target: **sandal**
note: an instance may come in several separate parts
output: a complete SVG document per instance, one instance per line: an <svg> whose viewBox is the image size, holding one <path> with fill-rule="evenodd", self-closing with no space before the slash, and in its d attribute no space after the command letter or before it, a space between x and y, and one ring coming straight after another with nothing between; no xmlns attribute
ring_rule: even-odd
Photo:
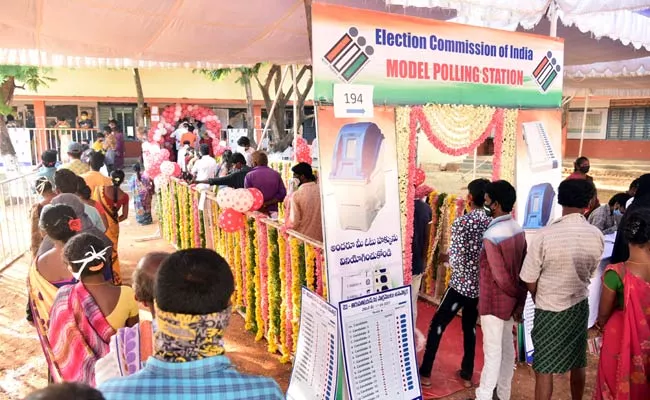
<svg viewBox="0 0 650 400"><path fill-rule="evenodd" d="M464 378L463 375L462 370L458 370L456 374L457 378L459 378L462 382L464 387L468 389L473 387L473 385L472 381Z"/></svg>

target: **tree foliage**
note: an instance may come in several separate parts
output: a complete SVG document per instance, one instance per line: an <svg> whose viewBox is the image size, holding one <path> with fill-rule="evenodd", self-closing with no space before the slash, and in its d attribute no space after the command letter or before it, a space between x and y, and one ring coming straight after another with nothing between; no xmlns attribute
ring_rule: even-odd
<svg viewBox="0 0 650 400"><path fill-rule="evenodd" d="M12 65L0 65L0 116L3 120L0 126L0 155L15 156L15 150L10 140L9 134L4 123L4 116L12 112L11 106L16 89L28 89L35 92L41 87L47 87L50 83L55 81L55 79L46 75L50 70L37 67Z"/></svg>
<svg viewBox="0 0 650 400"><path fill-rule="evenodd" d="M249 129L249 139L254 142L254 129L252 81L256 82L262 94L266 110L270 112L274 101L277 101L273 114L268 116L271 120L271 128L274 133L275 143L275 150L283 150L292 142L294 133L286 130L286 117L285 110L287 105L293 96L293 84L286 92L281 84L282 80L282 66L275 64L271 66L265 77L262 72L263 64L259 63L251 67L246 66L231 68L194 70L196 73L200 73L213 81L219 81L232 74L236 74L235 82L240 84L246 89L247 105L247 122ZM312 116L305 116L304 109L304 104L313 84L312 66L308 65L300 67L296 75L297 89L298 126L300 127L305 120ZM300 84L304 81L304 89L300 90ZM285 80L285 87L287 82L291 80Z"/></svg>
<svg viewBox="0 0 650 400"><path fill-rule="evenodd" d="M254 130L255 126L254 121L254 100L252 90L252 80L259 72L263 64L259 63L251 67L245 66L230 68L212 69L214 70L206 69L193 70L195 73L199 73L213 81L219 81L224 79L231 74L235 74L236 76L235 82L241 85L245 89L247 110L246 115L246 121L248 129L248 137L252 143L255 143L255 137Z"/></svg>

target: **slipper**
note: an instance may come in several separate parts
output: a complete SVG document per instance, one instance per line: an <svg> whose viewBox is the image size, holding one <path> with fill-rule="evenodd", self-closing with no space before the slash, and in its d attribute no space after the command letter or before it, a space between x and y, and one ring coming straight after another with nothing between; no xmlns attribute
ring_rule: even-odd
<svg viewBox="0 0 650 400"><path fill-rule="evenodd" d="M456 374L457 378L461 380L463 385L466 389L472 388L473 386L473 384L471 380L466 380L468 379L463 378L461 369L460 371L459 369Z"/></svg>

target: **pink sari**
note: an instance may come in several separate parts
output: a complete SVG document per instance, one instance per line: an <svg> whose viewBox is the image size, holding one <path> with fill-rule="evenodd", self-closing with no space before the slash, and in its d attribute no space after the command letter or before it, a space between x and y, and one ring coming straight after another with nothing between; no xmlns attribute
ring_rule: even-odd
<svg viewBox="0 0 650 400"><path fill-rule="evenodd" d="M54 302L50 316L50 328L48 332L49 342L52 346L52 363L57 373L53 375L56 381L80 382L93 386L95 385L95 365L97 360L108 353L110 339L115 333L101 311L98 305L81 282L60 289Z"/></svg>
<svg viewBox="0 0 650 400"><path fill-rule="evenodd" d="M603 343L601 351L594 399L619 400L628 399L633 400L650 399L650 283L626 271L622 273L623 264L608 265L607 270L614 270L622 277L624 288L624 309L614 311L604 328Z"/></svg>

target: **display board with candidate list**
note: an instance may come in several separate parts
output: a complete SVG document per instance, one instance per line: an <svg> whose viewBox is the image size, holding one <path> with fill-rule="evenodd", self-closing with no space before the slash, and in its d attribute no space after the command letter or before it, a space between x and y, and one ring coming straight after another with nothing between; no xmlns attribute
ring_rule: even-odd
<svg viewBox="0 0 650 400"><path fill-rule="evenodd" d="M336 383L338 360L338 324L338 314L337 309L303 286L302 290L301 305L300 326L293 370L287 394L287 400L334 400L336 396Z"/></svg>
<svg viewBox="0 0 650 400"><path fill-rule="evenodd" d="M341 302L339 306L344 362L349 396L351 400L412 400L422 399L417 367L413 325L411 291L410 285Z"/></svg>

